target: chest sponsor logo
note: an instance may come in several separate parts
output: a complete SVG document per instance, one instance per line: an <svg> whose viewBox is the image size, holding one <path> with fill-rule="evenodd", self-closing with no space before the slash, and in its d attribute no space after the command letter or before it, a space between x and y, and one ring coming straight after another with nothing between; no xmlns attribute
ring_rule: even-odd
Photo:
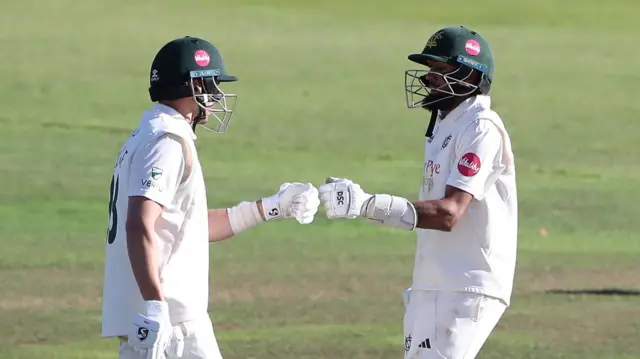
<svg viewBox="0 0 640 359"><path fill-rule="evenodd" d="M434 185L434 181L433 176L441 173L441 165L430 160L425 163L423 173L423 184L426 188L426 192L429 193L432 189Z"/></svg>
<svg viewBox="0 0 640 359"><path fill-rule="evenodd" d="M424 174L428 176L432 176L435 174L440 174L441 165L431 160L430 160L425 163L424 170Z"/></svg>

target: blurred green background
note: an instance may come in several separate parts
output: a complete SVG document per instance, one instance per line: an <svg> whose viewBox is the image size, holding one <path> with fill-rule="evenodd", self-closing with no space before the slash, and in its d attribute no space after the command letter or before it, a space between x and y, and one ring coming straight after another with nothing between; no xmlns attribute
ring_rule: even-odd
<svg viewBox="0 0 640 359"><path fill-rule="evenodd" d="M283 181L310 181L318 185L329 175L350 177L370 192L380 191L418 198L428 113L405 109L403 72L413 66L405 56L421 49L431 33L444 26L463 24L481 33L491 44L497 61L492 100L511 134L517 163L520 207L519 257L513 302L478 358L591 359L640 357L640 297L606 290L640 290L639 193L640 155L637 93L640 58L640 3L633 0L508 1L504 0L446 2L409 0L351 1L135 1L7 0L0 5L0 172L0 358L117 358L117 342L100 338L100 308L109 183L113 163L124 141L150 103L147 94L149 66L157 50L167 41L186 35L206 38L221 49L228 71L241 79L224 90L238 94L238 106L228 133L219 136L200 130L197 142L206 176L210 207L223 207L275 193ZM352 221L327 221L321 209L313 225L301 226L294 221L273 222L211 246L211 314L225 359L402 358L403 352L401 292L410 284L416 235Z"/></svg>

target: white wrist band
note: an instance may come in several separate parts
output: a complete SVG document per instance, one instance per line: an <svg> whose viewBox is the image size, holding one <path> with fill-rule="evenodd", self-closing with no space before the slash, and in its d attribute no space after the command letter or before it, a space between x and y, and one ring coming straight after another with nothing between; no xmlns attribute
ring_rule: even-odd
<svg viewBox="0 0 640 359"><path fill-rule="evenodd" d="M237 234L264 222L264 220L261 216L256 202L242 202L235 206L227 209L230 225L233 232Z"/></svg>
<svg viewBox="0 0 640 359"><path fill-rule="evenodd" d="M144 301L144 311L145 315L153 319L161 317L168 314L169 311L167 302L163 301L152 300Z"/></svg>
<svg viewBox="0 0 640 359"><path fill-rule="evenodd" d="M280 208L280 204L279 193L270 197L262 198L262 206L264 214L265 220L270 220L277 219L283 217L283 214Z"/></svg>

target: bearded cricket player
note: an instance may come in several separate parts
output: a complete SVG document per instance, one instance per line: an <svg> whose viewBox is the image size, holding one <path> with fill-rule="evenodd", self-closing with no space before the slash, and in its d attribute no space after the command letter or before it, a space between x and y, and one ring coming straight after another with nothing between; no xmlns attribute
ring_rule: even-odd
<svg viewBox="0 0 640 359"><path fill-rule="evenodd" d="M474 359L510 303L515 269L517 241L517 195L514 160L509 135L499 115L491 109L490 90L494 72L494 59L489 44L480 34L464 26L442 28L430 37L421 53L409 55L408 59L429 69L405 71L405 83L408 108L424 108L432 114L427 130L425 156L419 200L414 201L388 194L369 194L351 179L330 177L319 188L320 199L326 209L328 218L362 218L375 224L418 232L412 286L403 293L405 306L404 325L404 350L406 359Z"/></svg>
<svg viewBox="0 0 640 359"><path fill-rule="evenodd" d="M195 143L198 124L220 134L226 131L234 111L236 95L223 92L220 84L238 80L226 72L220 52L210 42L194 37L183 37L167 43L159 50L151 65L149 94L154 105L143 113L137 128L130 134L116 161L110 186L109 215L103 297L102 336L119 339L119 359L218 359L222 358L208 313L209 279L209 243L226 239L267 221L283 218L294 218L303 225L312 222L320 204L317 189L309 183L284 183L276 194L251 202L242 202L231 208L209 210L201 164Z"/></svg>

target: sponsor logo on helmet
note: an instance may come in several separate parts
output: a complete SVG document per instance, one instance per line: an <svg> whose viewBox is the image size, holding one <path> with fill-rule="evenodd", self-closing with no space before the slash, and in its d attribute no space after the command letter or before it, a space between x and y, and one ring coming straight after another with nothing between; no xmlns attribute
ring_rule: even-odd
<svg viewBox="0 0 640 359"><path fill-rule="evenodd" d="M479 43L476 41L472 39L471 39L466 42L465 47L466 52L471 55L474 56L478 55L481 51L481 47Z"/></svg>
<svg viewBox="0 0 640 359"><path fill-rule="evenodd" d="M200 70L190 71L190 76L191 78L202 77L210 77L219 76L220 74L220 69L213 69L209 70Z"/></svg>
<svg viewBox="0 0 640 359"><path fill-rule="evenodd" d="M480 170L481 166L481 162L479 157L473 153L469 152L464 154L460 160L457 166L459 171L462 175L467 177L471 177L477 174Z"/></svg>
<svg viewBox="0 0 640 359"><path fill-rule="evenodd" d="M482 72L487 72L488 68L486 65L467 57L462 56L458 56L457 61L458 62L475 69Z"/></svg>
<svg viewBox="0 0 640 359"><path fill-rule="evenodd" d="M195 62L200 66L204 66L203 67L208 65L210 61L210 57L208 53L206 51L202 50L197 50L194 55Z"/></svg>

